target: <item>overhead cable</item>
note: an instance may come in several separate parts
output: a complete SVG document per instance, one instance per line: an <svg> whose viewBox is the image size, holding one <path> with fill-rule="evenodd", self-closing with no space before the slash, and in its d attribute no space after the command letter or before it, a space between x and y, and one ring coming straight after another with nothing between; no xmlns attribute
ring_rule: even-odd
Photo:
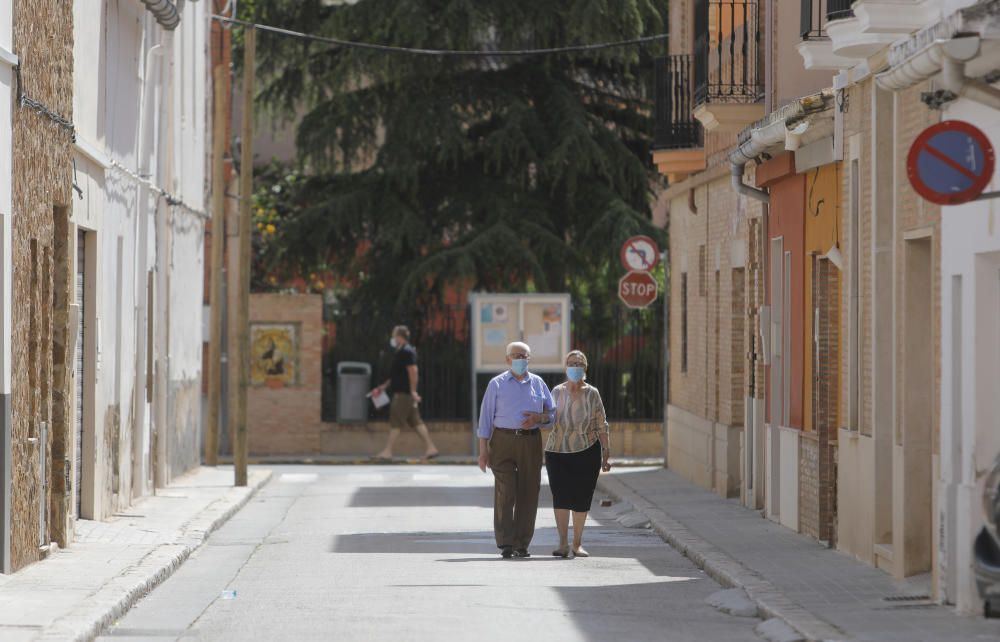
<svg viewBox="0 0 1000 642"><path fill-rule="evenodd" d="M345 47L379 51L387 53L442 57L511 57L549 55L565 53L584 52L639 45L668 39L668 34L659 34L617 41L548 48L509 50L453 50L404 47L346 40L296 31L237 19L219 15L213 15L213 19L223 23L252 27L262 31Z"/></svg>

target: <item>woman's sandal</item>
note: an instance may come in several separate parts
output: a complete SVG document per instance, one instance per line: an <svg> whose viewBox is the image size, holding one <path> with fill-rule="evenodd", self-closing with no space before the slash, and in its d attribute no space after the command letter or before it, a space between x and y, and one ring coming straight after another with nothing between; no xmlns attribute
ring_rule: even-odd
<svg viewBox="0 0 1000 642"><path fill-rule="evenodd" d="M567 547L563 549L557 549L552 551L552 557L560 557L565 559L570 557L570 551Z"/></svg>
<svg viewBox="0 0 1000 642"><path fill-rule="evenodd" d="M589 553L581 546L573 551L574 557L582 557L584 558L589 557Z"/></svg>

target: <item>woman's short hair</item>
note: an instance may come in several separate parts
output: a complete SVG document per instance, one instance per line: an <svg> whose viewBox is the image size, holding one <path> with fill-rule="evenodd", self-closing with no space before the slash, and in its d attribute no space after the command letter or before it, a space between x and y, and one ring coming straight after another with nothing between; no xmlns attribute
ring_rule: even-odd
<svg viewBox="0 0 1000 642"><path fill-rule="evenodd" d="M564 363L574 356L579 358L583 362L585 369L588 365L588 361L586 355L580 350L572 350L565 356Z"/></svg>
<svg viewBox="0 0 1000 642"><path fill-rule="evenodd" d="M404 325L397 325L393 330L393 336L399 336L408 342L410 339L410 331L408 327Z"/></svg>

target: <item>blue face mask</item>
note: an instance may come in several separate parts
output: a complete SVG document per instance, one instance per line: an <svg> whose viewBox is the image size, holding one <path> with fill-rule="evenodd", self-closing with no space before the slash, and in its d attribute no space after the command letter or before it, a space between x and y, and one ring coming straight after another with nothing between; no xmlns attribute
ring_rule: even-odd
<svg viewBox="0 0 1000 642"><path fill-rule="evenodd" d="M566 375L569 380L573 382L579 382L584 378L585 368L576 366L578 367L566 367Z"/></svg>
<svg viewBox="0 0 1000 642"><path fill-rule="evenodd" d="M511 365L511 369L514 374L518 376L522 376L527 372L528 368L528 359L513 359Z"/></svg>

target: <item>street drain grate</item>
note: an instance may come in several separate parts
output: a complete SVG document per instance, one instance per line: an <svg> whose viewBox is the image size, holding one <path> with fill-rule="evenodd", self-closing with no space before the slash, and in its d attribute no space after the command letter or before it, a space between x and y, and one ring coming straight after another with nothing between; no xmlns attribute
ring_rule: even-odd
<svg viewBox="0 0 1000 642"><path fill-rule="evenodd" d="M900 595L886 596L882 598L883 606L880 608L887 609L901 609L924 608L930 608L938 605L934 602L930 595L924 594L918 595Z"/></svg>

